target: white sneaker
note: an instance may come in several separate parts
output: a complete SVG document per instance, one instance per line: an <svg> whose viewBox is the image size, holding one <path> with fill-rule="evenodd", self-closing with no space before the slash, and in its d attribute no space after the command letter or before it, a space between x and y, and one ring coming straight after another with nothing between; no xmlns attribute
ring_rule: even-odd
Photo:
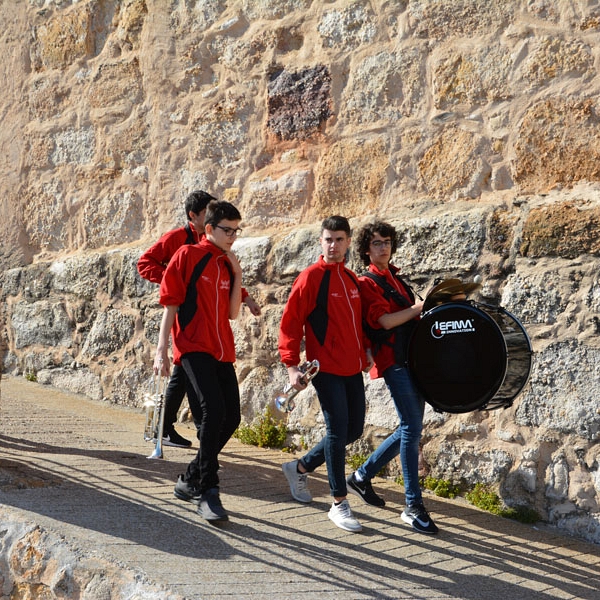
<svg viewBox="0 0 600 600"><path fill-rule="evenodd" d="M307 473L299 473L297 469L298 459L284 464L282 466L283 472L289 484L292 497L296 500L303 503L308 503L312 501L312 496L307 487Z"/></svg>
<svg viewBox="0 0 600 600"><path fill-rule="evenodd" d="M328 515L331 521L340 528L352 532L361 532L362 527L358 520L354 517L351 510L347 498L338 505L336 505L334 501Z"/></svg>

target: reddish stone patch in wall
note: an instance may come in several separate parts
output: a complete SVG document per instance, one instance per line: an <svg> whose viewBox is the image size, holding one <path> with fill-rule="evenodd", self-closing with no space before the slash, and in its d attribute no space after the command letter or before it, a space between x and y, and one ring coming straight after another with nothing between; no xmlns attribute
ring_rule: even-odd
<svg viewBox="0 0 600 600"><path fill-rule="evenodd" d="M326 66L318 66L294 72L283 70L273 74L268 85L268 93L267 104L268 114L267 127L270 133L274 134L278 140L304 140L319 132L332 114L331 107L331 76Z"/></svg>

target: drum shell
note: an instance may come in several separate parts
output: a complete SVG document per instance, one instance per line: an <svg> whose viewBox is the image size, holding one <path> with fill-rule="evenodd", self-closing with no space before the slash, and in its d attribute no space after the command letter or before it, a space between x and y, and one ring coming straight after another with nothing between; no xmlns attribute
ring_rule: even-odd
<svg viewBox="0 0 600 600"><path fill-rule="evenodd" d="M529 339L517 319L499 307L493 307L466 301L442 304L424 313L410 341L408 355L408 367L415 382L427 402L440 412L459 413L510 405L527 381L530 368L531 348ZM520 350L519 372L514 374L509 366L509 353L503 328L510 329L511 345ZM508 373L512 381L504 386ZM502 398L494 399L500 390Z"/></svg>

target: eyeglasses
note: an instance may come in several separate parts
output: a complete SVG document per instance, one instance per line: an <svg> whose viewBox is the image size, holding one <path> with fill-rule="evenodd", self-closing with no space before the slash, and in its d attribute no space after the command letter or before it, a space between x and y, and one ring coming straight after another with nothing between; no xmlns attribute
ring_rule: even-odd
<svg viewBox="0 0 600 600"><path fill-rule="evenodd" d="M240 236L242 232L242 228L233 228L224 226L216 225L214 226L224 231L225 235L228 237Z"/></svg>
<svg viewBox="0 0 600 600"><path fill-rule="evenodd" d="M375 241L371 241L371 245L375 247L376 248L386 247L391 247L393 241L389 240L373 240Z"/></svg>

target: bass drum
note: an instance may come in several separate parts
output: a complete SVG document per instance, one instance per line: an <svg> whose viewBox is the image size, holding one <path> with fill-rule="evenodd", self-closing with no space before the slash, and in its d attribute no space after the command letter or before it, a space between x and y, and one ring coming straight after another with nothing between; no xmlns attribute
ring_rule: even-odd
<svg viewBox="0 0 600 600"><path fill-rule="evenodd" d="M414 332L408 348L408 367L415 382L427 402L437 411L453 413L462 413L479 410L509 407L528 381L531 368L532 348L528 335L517 319L503 308L476 303L472 301L444 303L424 313Z"/></svg>

